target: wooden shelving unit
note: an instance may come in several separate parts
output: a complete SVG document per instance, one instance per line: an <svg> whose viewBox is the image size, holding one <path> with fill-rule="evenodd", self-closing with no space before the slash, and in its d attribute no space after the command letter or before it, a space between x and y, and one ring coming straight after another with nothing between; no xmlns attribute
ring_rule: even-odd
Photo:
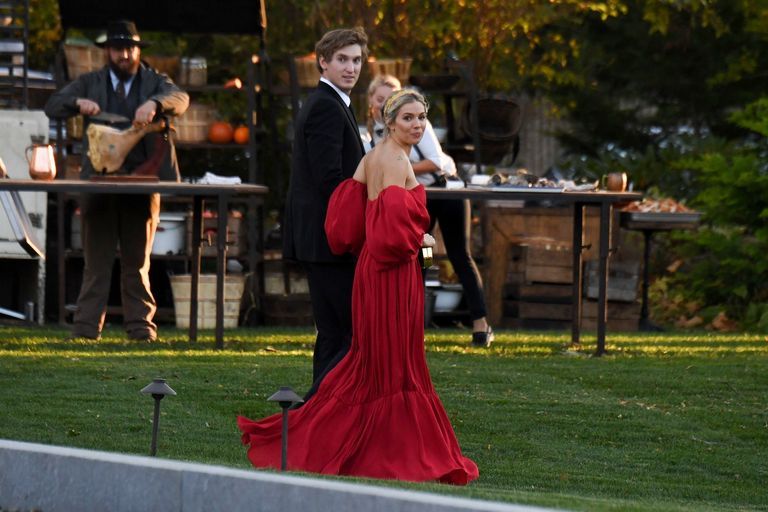
<svg viewBox="0 0 768 512"><path fill-rule="evenodd" d="M259 35L259 47L249 59L247 74L240 89L222 85L182 86L192 96L207 93L246 94L249 115L245 116L249 131L248 144L223 144L175 142L176 151L240 151L246 153L248 166L246 183L264 183L263 171L260 166L261 141L265 133L261 123L263 117L261 102L263 74L262 63L267 61L264 36L266 25L264 5L259 1L243 6L237 20L231 20L231 14L224 16L211 13L207 3L185 6L187 17L160 17L138 5L104 5L94 16L86 2L79 0L60 0L60 9L63 29L102 29L105 19L133 19L141 31L157 31L211 33L249 33ZM71 216L72 198L62 194L56 199L57 227L56 259L59 273L58 294L59 322L64 323L71 308L67 307L68 286L66 277L68 265L82 262L82 252L71 250L65 234L69 232L69 220ZM246 269L258 278L252 280L257 296L263 287L262 240L263 210L255 199L246 199L238 202L246 208L248 249L246 255L236 258L246 263ZM64 163L65 149L76 152L78 141L69 140L64 136L63 122L59 121L56 126L59 163ZM152 261L184 265L189 269L190 255L152 255ZM157 9L162 12L171 8L171 0L157 0ZM177 203L173 198L162 198L163 205ZM60 77L57 83L62 84L67 80ZM162 307L157 314L167 313ZM107 313L116 311L111 305ZM196 15L194 9L204 9Z"/></svg>

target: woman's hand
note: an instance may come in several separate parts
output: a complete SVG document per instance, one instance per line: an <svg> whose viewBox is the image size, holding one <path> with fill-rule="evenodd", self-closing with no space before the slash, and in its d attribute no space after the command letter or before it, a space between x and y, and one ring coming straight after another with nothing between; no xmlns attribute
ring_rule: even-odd
<svg viewBox="0 0 768 512"><path fill-rule="evenodd" d="M424 233L423 238L422 246L425 247L434 247L436 243L436 241L433 236L428 233Z"/></svg>

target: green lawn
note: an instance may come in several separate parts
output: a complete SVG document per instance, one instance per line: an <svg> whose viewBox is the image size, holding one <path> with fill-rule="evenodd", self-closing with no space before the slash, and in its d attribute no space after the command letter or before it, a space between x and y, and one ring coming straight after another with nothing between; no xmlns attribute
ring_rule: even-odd
<svg viewBox="0 0 768 512"><path fill-rule="evenodd" d="M608 334L608 356L594 358L594 337L588 337L581 350L567 350L567 333L499 332L491 350L469 348L466 330L427 330L428 360L432 376L465 452L479 464L481 478L465 488L432 484L376 483L463 496L583 510L768 510L768 335L694 333ZM158 456L250 469L234 419L238 413L258 418L278 410L265 399L281 385L290 385L300 394L310 385L312 333L309 329L240 329L228 332L225 350L216 352L211 332L205 332L198 344L189 344L178 329L161 329L162 342L148 346L125 341L118 330L108 331L101 342L65 342L63 329L0 327L0 438L138 454L149 454L153 400L138 391L155 377L165 377L179 395L163 400Z"/></svg>

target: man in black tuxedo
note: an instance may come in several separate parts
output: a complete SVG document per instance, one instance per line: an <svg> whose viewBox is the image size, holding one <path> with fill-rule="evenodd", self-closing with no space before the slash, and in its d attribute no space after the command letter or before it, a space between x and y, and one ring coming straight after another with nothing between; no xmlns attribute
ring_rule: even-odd
<svg viewBox="0 0 768 512"><path fill-rule="evenodd" d="M325 34L314 47L321 76L318 86L308 97L296 118L291 179L284 218L283 245L283 258L301 262L306 270L317 333L313 359L313 387L307 396L311 395L323 376L348 350L352 334L351 315L351 301L355 262L350 255L338 256L331 253L324 229L324 225L328 202L333 191L344 180L352 177L364 153L357 122L350 106L350 93L357 82L367 54L367 36L361 28L333 30Z"/></svg>

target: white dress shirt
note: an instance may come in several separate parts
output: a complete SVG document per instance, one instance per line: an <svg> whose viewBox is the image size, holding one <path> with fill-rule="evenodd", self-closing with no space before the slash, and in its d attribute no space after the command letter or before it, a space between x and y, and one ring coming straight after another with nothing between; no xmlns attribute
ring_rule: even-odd
<svg viewBox="0 0 768 512"><path fill-rule="evenodd" d="M123 82L125 90L125 96L128 97L133 82L136 75L132 75L128 80ZM113 91L116 91L118 84L120 80L110 68L109 72Z"/></svg>
<svg viewBox="0 0 768 512"><path fill-rule="evenodd" d="M320 81L325 83L334 89L341 98L347 107L349 107L351 103L351 99L349 95L344 92L331 82L331 81L324 77L320 77Z"/></svg>

